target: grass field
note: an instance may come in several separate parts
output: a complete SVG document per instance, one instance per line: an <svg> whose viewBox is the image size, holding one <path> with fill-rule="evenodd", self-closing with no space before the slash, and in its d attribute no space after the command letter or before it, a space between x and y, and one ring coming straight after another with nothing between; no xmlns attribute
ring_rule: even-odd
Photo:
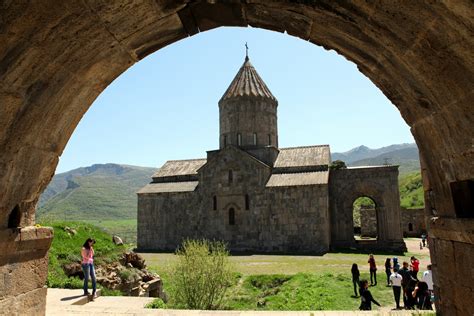
<svg viewBox="0 0 474 316"><path fill-rule="evenodd" d="M224 309L255 310L352 310L357 309L361 299L353 297L353 290L350 270L353 263L357 263L361 272L361 278L369 279L368 258L367 254L347 253L329 253L322 256L292 256L268 255L231 256L230 260L236 275L235 284L229 289L224 302ZM150 269L158 273L163 279L165 291L172 292L173 288L172 277L172 268L176 260L175 254L166 253L153 254L148 253L142 253ZM394 256L389 254L376 254L375 258L378 266L378 286L371 287L371 291L376 300L385 308L390 308L394 307L392 288L386 286L386 278L383 266L385 258ZM400 262L409 261L410 256L415 255L421 262L420 269L424 271L430 260L428 249L419 250L419 239L409 238L406 241L409 251L402 256L398 256Z"/></svg>

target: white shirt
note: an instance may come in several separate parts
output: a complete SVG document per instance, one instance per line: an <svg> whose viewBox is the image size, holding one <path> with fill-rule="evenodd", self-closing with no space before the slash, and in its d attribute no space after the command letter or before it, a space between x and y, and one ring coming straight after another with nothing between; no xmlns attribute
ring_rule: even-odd
<svg viewBox="0 0 474 316"><path fill-rule="evenodd" d="M394 287L395 286L401 287L402 280L402 276L398 273L397 272L393 272L390 276L390 281Z"/></svg>
<svg viewBox="0 0 474 316"><path fill-rule="evenodd" d="M423 281L427 283L428 287L429 290L433 290L433 284L432 275L432 271L430 270L428 270L423 273L422 280Z"/></svg>

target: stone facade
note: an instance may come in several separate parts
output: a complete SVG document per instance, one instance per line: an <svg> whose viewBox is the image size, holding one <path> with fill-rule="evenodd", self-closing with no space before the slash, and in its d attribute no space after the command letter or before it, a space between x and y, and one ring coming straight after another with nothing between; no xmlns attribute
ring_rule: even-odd
<svg viewBox="0 0 474 316"><path fill-rule="evenodd" d="M206 159L169 161L153 175L153 181L138 192L138 247L142 250L175 250L184 238L202 238L221 240L227 243L232 252L325 253L333 247L350 247L359 246L365 249L405 249L400 229L398 186L398 167L372 167L329 171L330 151L328 145L287 148L278 148L277 115L277 101L246 57L245 62L219 102L220 116L220 150L208 151ZM375 243L357 244L353 237L352 204L358 194L373 196L381 213L379 229L380 236Z"/></svg>
<svg viewBox="0 0 474 316"><path fill-rule="evenodd" d="M376 167L360 167L336 170L331 170L329 185L331 220L331 246L336 247L344 247L401 251L406 250L402 235L400 219L400 204L398 184L398 166L378 166ZM372 227L376 227L376 240L359 242L354 239L353 204L358 197L370 197L375 203L377 220L373 222ZM361 217L361 225L364 222Z"/></svg>
<svg viewBox="0 0 474 316"><path fill-rule="evenodd" d="M401 225L404 238L405 237L420 237L423 233L427 234L427 230L425 217L425 213L424 209L411 209L401 208ZM376 210L373 208L362 208L360 212L361 220L361 237L377 237L377 229Z"/></svg>
<svg viewBox="0 0 474 316"><path fill-rule="evenodd" d="M0 274L2 278L0 280L0 315L40 315L44 313L46 301L46 289L44 286L48 270L48 258L47 253L52 241L53 235L52 229L48 228L38 228L30 226L16 229L0 231Z"/></svg>

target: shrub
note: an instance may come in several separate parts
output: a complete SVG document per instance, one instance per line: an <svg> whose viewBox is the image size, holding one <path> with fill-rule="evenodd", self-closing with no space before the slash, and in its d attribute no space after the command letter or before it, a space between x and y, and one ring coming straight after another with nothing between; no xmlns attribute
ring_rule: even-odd
<svg viewBox="0 0 474 316"><path fill-rule="evenodd" d="M149 303L145 305L145 308L159 309L163 309L166 308L166 305L161 298L156 298L156 299Z"/></svg>
<svg viewBox="0 0 474 316"><path fill-rule="evenodd" d="M229 254L224 243L220 242L204 240L185 240L177 251L178 261L173 272L175 283L174 301L176 306L189 309L202 309L206 310L219 308L225 293L234 280L232 275L228 258Z"/></svg>

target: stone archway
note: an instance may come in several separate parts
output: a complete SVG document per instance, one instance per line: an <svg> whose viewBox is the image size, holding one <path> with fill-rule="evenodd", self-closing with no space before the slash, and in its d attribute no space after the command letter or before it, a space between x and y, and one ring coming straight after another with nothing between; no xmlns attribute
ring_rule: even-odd
<svg viewBox="0 0 474 316"><path fill-rule="evenodd" d="M362 167L347 169L332 170L330 176L330 199L331 225L332 229L331 234L331 247L355 247L370 250L383 250L406 251L406 247L403 241L403 236L401 228L400 202L398 188L398 166L382 166L378 167ZM376 208L377 240L368 242L355 241L353 231L353 204L355 200L362 196L367 196L375 202Z"/></svg>
<svg viewBox="0 0 474 316"><path fill-rule="evenodd" d="M440 1L427 6L423 2L383 3L317 1L304 4L276 1L248 2L143 0L139 1L58 1L48 0L31 2L1 2L0 7L0 227L2 257L0 271L14 285L28 265L37 267L36 271L45 271L44 258L51 238L47 229L8 229L8 218L15 208L20 211L20 227L34 225L34 209L39 196L52 177L60 155L78 122L96 97L119 75L137 61L167 45L197 33L221 26L252 26L283 32L336 51L357 64L360 70L375 83L400 111L415 137L422 157L428 216L434 216L430 224L430 240L438 297L438 307L445 314L462 314L474 309L473 301L466 299L473 291L474 277L463 274L464 263L474 261L474 215L458 201L474 194L464 183L474 180L473 124L474 120L472 83L474 79L473 3L466 1ZM0 306L4 310L20 310L21 300L41 312L44 306L44 292L40 292L46 273L24 272L30 282L7 289L0 284ZM24 249L21 260L12 254ZM458 273L452 273L453 262Z"/></svg>

